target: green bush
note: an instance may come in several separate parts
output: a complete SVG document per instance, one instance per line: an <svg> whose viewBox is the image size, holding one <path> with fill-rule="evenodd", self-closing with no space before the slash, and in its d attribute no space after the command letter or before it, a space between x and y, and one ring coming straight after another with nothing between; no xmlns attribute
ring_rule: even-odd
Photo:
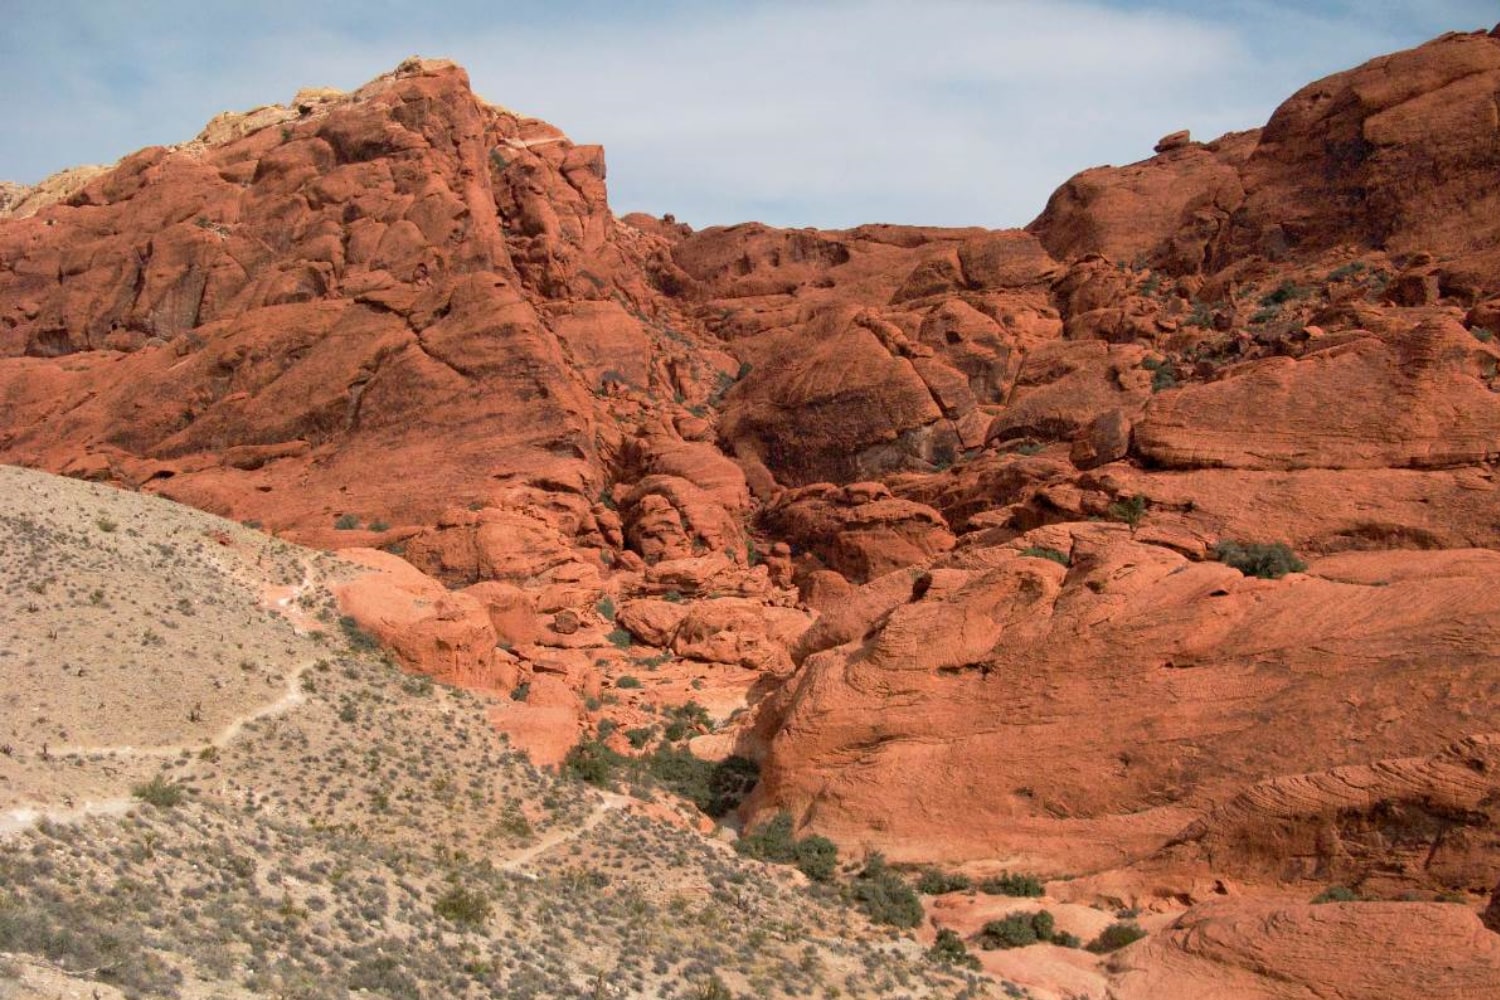
<svg viewBox="0 0 1500 1000"><path fill-rule="evenodd" d="M680 706L673 706L668 711L669 722L664 731L664 738L670 742L675 742L700 729L712 730L712 720L706 709L695 701L691 700Z"/></svg>
<svg viewBox="0 0 1500 1000"><path fill-rule="evenodd" d="M795 841L792 818L788 812L780 812L769 821L743 834L734 846L739 853L759 860L777 863L791 863L795 858Z"/></svg>
<svg viewBox="0 0 1500 1000"><path fill-rule="evenodd" d="M170 781L160 774L156 774L150 781L133 786L131 792L134 797L159 808L171 808L181 804L186 793L181 786Z"/></svg>
<svg viewBox="0 0 1500 1000"><path fill-rule="evenodd" d="M339 617L338 624L350 649L357 652L367 652L376 650L380 647L378 641L374 636L362 629L353 617L345 615Z"/></svg>
<svg viewBox="0 0 1500 1000"><path fill-rule="evenodd" d="M1336 902L1354 902L1360 899L1357 893L1344 885L1332 885L1320 892L1310 901L1314 904L1320 904Z"/></svg>
<svg viewBox="0 0 1500 1000"><path fill-rule="evenodd" d="M753 761L733 755L720 762L704 761L684 749L662 746L645 760L647 771L662 786L690 801L709 816L719 818L734 810L754 786L759 776L759 768ZM644 730L648 740L651 730Z"/></svg>
<svg viewBox="0 0 1500 1000"><path fill-rule="evenodd" d="M606 595L599 600L595 606L597 612L605 619L611 622L615 620L616 614L616 608L613 599Z"/></svg>
<svg viewBox="0 0 1500 1000"><path fill-rule="evenodd" d="M929 960L937 964L957 966L977 971L982 967L978 957L970 954L961 937L952 929L944 928L939 930L934 944L926 953Z"/></svg>
<svg viewBox="0 0 1500 1000"><path fill-rule="evenodd" d="M1477 326L1470 329L1471 334L1474 338L1483 343L1487 343L1494 339L1494 333L1486 328Z"/></svg>
<svg viewBox="0 0 1500 1000"><path fill-rule="evenodd" d="M1110 924L1091 942L1086 946L1089 951L1100 954L1114 951L1124 947L1146 936L1146 932L1134 922L1124 921Z"/></svg>
<svg viewBox="0 0 1500 1000"><path fill-rule="evenodd" d="M1283 543L1244 543L1228 540L1217 543L1214 552L1215 558L1249 576L1268 579L1277 579L1291 572L1303 572L1307 566Z"/></svg>
<svg viewBox="0 0 1500 1000"><path fill-rule="evenodd" d="M1070 566L1070 561L1067 555L1056 549L1048 547L1040 547L1032 546L1021 550L1020 555L1024 557L1046 559L1066 567Z"/></svg>
<svg viewBox="0 0 1500 1000"><path fill-rule="evenodd" d="M812 835L797 841L795 848L795 863L798 869L811 880L819 882L827 882L832 880L837 871L837 846L829 839L819 835Z"/></svg>
<svg viewBox="0 0 1500 1000"><path fill-rule="evenodd" d="M440 916L455 923L476 928L482 926L488 919L491 913L491 904L485 895L476 891L470 891L456 885L449 888L434 904L434 911Z"/></svg>
<svg viewBox="0 0 1500 1000"><path fill-rule="evenodd" d="M598 740L588 739L571 748L563 763L563 773L579 781L599 787L607 787L612 783L616 771L627 759Z"/></svg>
<svg viewBox="0 0 1500 1000"><path fill-rule="evenodd" d="M1049 911L1043 910L1033 913L1012 913L1002 919L987 922L976 937L977 943L985 950L995 950L1016 948L1053 941L1055 931L1055 921Z"/></svg>
<svg viewBox="0 0 1500 1000"><path fill-rule="evenodd" d="M630 648L633 644L633 637L630 632L621 628L617 628L606 634L606 639L617 648L622 650Z"/></svg>
<svg viewBox="0 0 1500 1000"><path fill-rule="evenodd" d="M1152 380L1151 387L1153 393L1176 387L1177 379L1172 367L1168 361L1148 358L1142 362L1142 367L1152 372Z"/></svg>
<svg viewBox="0 0 1500 1000"><path fill-rule="evenodd" d="M1040 878L1031 874L1019 874L1005 873L1000 876L982 880L978 884L979 891L989 895L1002 895L1016 897L1041 897L1044 893L1044 885Z"/></svg>
<svg viewBox="0 0 1500 1000"><path fill-rule="evenodd" d="M340 515L335 521L334 526L336 530L357 530L360 526L360 522L358 516L348 513Z"/></svg>
<svg viewBox="0 0 1500 1000"><path fill-rule="evenodd" d="M1280 286L1260 299L1259 304L1263 307L1277 306L1289 301L1306 297L1310 294L1310 289L1285 280Z"/></svg>
<svg viewBox="0 0 1500 1000"><path fill-rule="evenodd" d="M972 883L967 876L957 873L948 873L935 869L927 869L921 874L916 887L918 892L927 895L937 895L969 889Z"/></svg>
<svg viewBox="0 0 1500 1000"><path fill-rule="evenodd" d="M616 680L615 687L621 689L639 689L643 686L641 681L637 678L631 675L624 675Z"/></svg>
<svg viewBox="0 0 1500 1000"><path fill-rule="evenodd" d="M1149 505L1149 499L1144 494L1136 494L1130 498L1112 503L1107 507L1107 513L1110 520L1127 524L1133 532L1144 518Z"/></svg>
<svg viewBox="0 0 1500 1000"><path fill-rule="evenodd" d="M862 871L851 884L850 895L859 907L875 922L902 928L918 927L923 918L923 909L917 893L901 879L899 875L887 866L882 855L878 853L871 855Z"/></svg>
<svg viewBox="0 0 1500 1000"><path fill-rule="evenodd" d="M825 836L813 835L799 840L795 838L791 815L781 811L769 821L743 834L735 845L738 852L752 858L774 863L793 864L810 879L821 882L830 881L837 872L837 849L835 844Z"/></svg>

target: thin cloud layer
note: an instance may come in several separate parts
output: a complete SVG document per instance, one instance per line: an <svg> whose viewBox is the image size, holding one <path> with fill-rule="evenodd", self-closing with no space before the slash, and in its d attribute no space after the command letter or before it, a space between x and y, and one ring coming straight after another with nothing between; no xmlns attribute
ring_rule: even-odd
<svg viewBox="0 0 1500 1000"><path fill-rule="evenodd" d="M1491 14L1481 2L1287 4L1270 0L1231 1L1206 14L1198 4L1024 0L844 0L822 3L460 2L434 13L383 0L352 6L272 3L230 13L184 3L55 3L18 9L0 47L14 86L0 114L0 175L31 182L67 164L110 161L139 146L189 139L214 112L287 99L301 85L356 86L414 53L458 59L484 97L551 121L579 141L605 144L616 211L672 212L698 226L756 219L783 225L847 226L870 221L999 226L1024 224L1040 210L1051 190L1079 168L1143 159L1158 136L1183 127L1204 138L1261 124L1280 101L1309 80L1448 30L1479 28Z"/></svg>

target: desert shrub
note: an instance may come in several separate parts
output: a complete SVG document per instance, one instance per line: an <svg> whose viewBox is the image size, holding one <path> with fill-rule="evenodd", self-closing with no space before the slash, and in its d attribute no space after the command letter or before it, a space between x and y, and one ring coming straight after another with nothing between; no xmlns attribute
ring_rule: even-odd
<svg viewBox="0 0 1500 1000"><path fill-rule="evenodd" d="M360 522L358 516L348 513L340 515L335 521L334 526L336 530L357 530L360 526Z"/></svg>
<svg viewBox="0 0 1500 1000"><path fill-rule="evenodd" d="M181 804L185 795L183 788L167 779L162 774L157 774L149 781L132 786L131 792L134 797L159 808L171 808Z"/></svg>
<svg viewBox="0 0 1500 1000"><path fill-rule="evenodd" d="M812 835L797 841L795 848L795 863L797 868L812 881L827 882L832 880L837 871L837 846L829 839L819 835Z"/></svg>
<svg viewBox="0 0 1500 1000"><path fill-rule="evenodd" d="M1125 921L1110 924L1092 941L1086 946L1089 951L1102 954L1120 949L1146 936L1146 932L1137 923Z"/></svg>
<svg viewBox="0 0 1500 1000"><path fill-rule="evenodd" d="M361 959L350 969L348 983L350 992L369 993L398 1000L421 1000L423 995L420 984L404 970L402 960L394 955L376 954Z"/></svg>
<svg viewBox="0 0 1500 1000"><path fill-rule="evenodd" d="M1218 543L1214 550L1215 558L1249 576L1270 579L1277 579L1291 572L1302 572L1307 566L1283 543L1244 543L1226 540Z"/></svg>
<svg viewBox="0 0 1500 1000"><path fill-rule="evenodd" d="M1037 558L1049 560L1065 567L1069 566L1070 561L1067 555L1054 548L1032 546L1021 550L1020 555L1024 557Z"/></svg>
<svg viewBox="0 0 1500 1000"><path fill-rule="evenodd" d="M737 808L755 786L759 778L759 766L753 761L737 755L732 755L713 765L709 776L708 803L702 807L707 814L716 818L727 814Z"/></svg>
<svg viewBox="0 0 1500 1000"><path fill-rule="evenodd" d="M616 770L626 761L623 756L596 739L590 739L579 743L570 750L563 763L562 771L566 775L576 780L599 787L606 787L612 783Z"/></svg>
<svg viewBox="0 0 1500 1000"><path fill-rule="evenodd" d="M695 732L699 729L712 729L712 720L706 709L695 701L691 700L682 705L671 707L668 712L669 721L664 731L664 738L670 742L681 740L691 732Z"/></svg>
<svg viewBox="0 0 1500 1000"><path fill-rule="evenodd" d="M606 595L599 600L595 606L597 612L605 619L609 621L614 621L616 616L616 608L613 600L610 596Z"/></svg>
<svg viewBox="0 0 1500 1000"><path fill-rule="evenodd" d="M977 943L985 950L994 950L1016 948L1052 941L1055 933L1055 921L1049 911L1043 910L1033 913L1012 913L1001 919L987 922L976 937Z"/></svg>
<svg viewBox="0 0 1500 1000"><path fill-rule="evenodd" d="M631 728L625 732L625 736L631 747L638 750L643 749L653 736L653 729L649 727Z"/></svg>
<svg viewBox="0 0 1500 1000"><path fill-rule="evenodd" d="M1213 311L1208 303L1195 301L1190 314L1186 321L1186 325L1205 329L1211 328L1213 321Z"/></svg>
<svg viewBox="0 0 1500 1000"><path fill-rule="evenodd" d="M1494 339L1494 333L1487 328L1475 326L1470 331L1472 336L1481 342L1487 343Z"/></svg>
<svg viewBox="0 0 1500 1000"><path fill-rule="evenodd" d="M850 895L857 905L875 922L902 928L918 927L923 918L922 904L915 891L902 880L885 862L883 855L877 853L870 856L864 868L851 884Z"/></svg>
<svg viewBox="0 0 1500 1000"><path fill-rule="evenodd" d="M606 640L619 649L627 649L631 647L633 643L633 636L626 630L621 628L617 628L606 634Z"/></svg>
<svg viewBox="0 0 1500 1000"><path fill-rule="evenodd" d="M921 874L916 887L918 892L927 895L937 895L969 889L972 883L968 877L958 873L949 873L934 869L927 869Z"/></svg>
<svg viewBox="0 0 1500 1000"><path fill-rule="evenodd" d="M1142 494L1137 494L1127 499L1111 503L1107 509L1108 519L1127 524L1133 532L1143 519L1150 503L1148 498Z"/></svg>
<svg viewBox="0 0 1500 1000"><path fill-rule="evenodd" d="M1275 289L1260 299L1259 304L1263 307L1277 306L1296 299L1304 298L1310 294L1310 289L1290 281L1284 281Z"/></svg>
<svg viewBox="0 0 1500 1000"><path fill-rule="evenodd" d="M1151 386L1153 393L1176 387L1177 379L1171 364L1165 360L1149 358L1142 361L1142 367L1152 372L1152 381Z"/></svg>
<svg viewBox="0 0 1500 1000"><path fill-rule="evenodd" d="M825 882L832 879L837 869L837 847L831 840L815 834L799 840L794 835L792 818L787 812L780 812L769 821L743 834L736 843L736 850L746 856L774 863L793 864L809 878L815 881Z"/></svg>
<svg viewBox="0 0 1500 1000"><path fill-rule="evenodd" d="M489 918L491 911L491 905L487 897L481 892L468 890L460 886L453 885L434 903L434 910L440 917L459 924L476 928L482 926Z"/></svg>
<svg viewBox="0 0 1500 1000"><path fill-rule="evenodd" d="M977 886L980 892L991 895L1002 895L1016 897L1038 897L1044 895L1044 885L1040 878L1032 874L1020 873L1005 873L997 877L988 878L979 882Z"/></svg>
<svg viewBox="0 0 1500 1000"><path fill-rule="evenodd" d="M639 689L643 686L641 681L636 677L629 675L624 675L617 679L615 686L620 689Z"/></svg>
<svg viewBox="0 0 1500 1000"><path fill-rule="evenodd" d="M379 646L378 640L372 635L361 628L353 617L345 615L339 617L338 624L349 647L356 652L365 652L377 650Z"/></svg>
<svg viewBox="0 0 1500 1000"><path fill-rule="evenodd" d="M76 975L117 984L127 997L176 997L181 976L150 949L137 922L115 920L106 907L67 900L0 896L0 951L39 954Z"/></svg>
<svg viewBox="0 0 1500 1000"><path fill-rule="evenodd" d="M663 746L646 759L647 772L661 785L692 802L708 815L717 818L726 815L739 805L758 780L759 766L743 757L731 756L720 762L706 761L696 757L687 750ZM645 730L648 739L651 731Z"/></svg>
<svg viewBox="0 0 1500 1000"><path fill-rule="evenodd" d="M929 960L937 964L957 966L977 971L982 967L978 957L970 954L961 937L952 929L944 928L939 930L934 944L926 953Z"/></svg>
<svg viewBox="0 0 1500 1000"><path fill-rule="evenodd" d="M743 855L765 861L779 863L791 863L795 858L795 841L792 818L789 813L781 812L770 820L743 834L735 844L736 850Z"/></svg>
<svg viewBox="0 0 1500 1000"><path fill-rule="evenodd" d="M1342 885L1333 885L1324 889L1311 900L1312 904L1320 904L1336 902L1349 902L1358 901L1360 897L1351 889Z"/></svg>

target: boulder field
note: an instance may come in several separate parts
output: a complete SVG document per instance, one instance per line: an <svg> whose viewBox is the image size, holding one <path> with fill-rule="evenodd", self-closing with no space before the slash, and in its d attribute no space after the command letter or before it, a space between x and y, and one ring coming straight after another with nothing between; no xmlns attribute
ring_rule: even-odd
<svg viewBox="0 0 1500 1000"><path fill-rule="evenodd" d="M219 116L194 140L0 191L0 461L156 493L306 544L345 550L369 571L341 585L342 610L416 672L497 694L491 719L544 765L592 735L635 753L673 716L701 755L750 757L761 775L738 820L752 824L787 811L798 828L903 863L1035 872L1062 903L1144 910L1151 936L1099 966L1036 979L1037 994L1142 997L1493 997L1500 970L1500 586L1500 35L1447 35L1306 86L1259 128L1202 143L1175 132L1141 163L1090 169L1065 182L1026 229L712 227L609 210L603 150L476 96L457 65L413 58L354 92L301 91L290 104ZM1376 902L1307 903L1335 883Z"/></svg>

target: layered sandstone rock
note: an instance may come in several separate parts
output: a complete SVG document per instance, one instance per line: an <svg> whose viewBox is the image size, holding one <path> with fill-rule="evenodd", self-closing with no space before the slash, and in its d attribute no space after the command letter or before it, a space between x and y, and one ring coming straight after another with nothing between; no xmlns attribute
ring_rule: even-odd
<svg viewBox="0 0 1500 1000"><path fill-rule="evenodd" d="M555 764L604 723L647 728L667 705L697 700L728 726L695 734L695 752L754 756L763 778L740 821L783 811L852 852L1080 877L1050 886L1070 926L1096 933L1105 908L1145 907L1153 937L1104 963L1068 950L987 954L985 968L1045 993L1267 997L1469 995L1494 978L1493 936L1460 905L1309 907L1300 902L1336 879L1379 899L1465 897L1478 909L1499 880L1493 664L1500 642L1496 459L1500 457L1500 236L1495 229L1493 95L1500 86L1500 37L1452 35L1304 87L1262 128L1202 143L1174 133L1142 164L1092 169L1065 183L1026 232L872 225L839 232L689 225L609 212L602 150L474 96L457 66L414 60L352 93L301 92L291 104L218 117L192 142L0 193L0 459L157 492L315 544L355 549L371 571L342 588L343 610L416 671L494 692L493 721L540 764ZM1212 557L1223 540L1290 544L1310 565L1275 581L1249 578ZM949 901L932 912L970 931L1001 903Z"/></svg>

